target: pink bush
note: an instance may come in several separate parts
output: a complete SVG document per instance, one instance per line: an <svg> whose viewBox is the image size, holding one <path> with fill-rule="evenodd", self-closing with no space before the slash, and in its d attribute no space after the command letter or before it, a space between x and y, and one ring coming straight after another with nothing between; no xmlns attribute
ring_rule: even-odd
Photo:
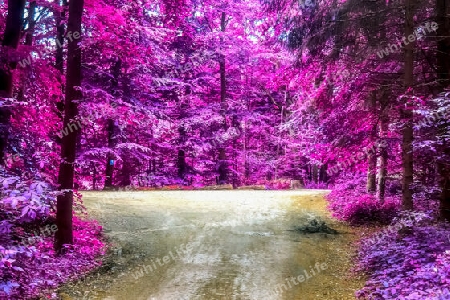
<svg viewBox="0 0 450 300"><path fill-rule="evenodd" d="M353 225L360 225L374 223L388 224L397 214L400 208L400 200L396 197L387 197L383 203L378 200L373 194L365 194L358 190L334 190L326 197L329 203L328 208L332 213L332 216L339 220L347 222Z"/></svg>
<svg viewBox="0 0 450 300"><path fill-rule="evenodd" d="M56 299L56 295L52 291L63 283L77 278L102 264L99 257L105 253L105 245L101 240L102 228L94 221L86 221L74 216L74 244L66 247L65 255L56 255L53 249L53 233L49 231L44 235L38 228L45 226L53 225L54 215L55 193L50 189L50 185L46 185L40 182L26 182L21 178L1 178L3 187L0 205L4 220L0 224L1 237L0 242L0 299L38 299L42 297ZM80 215L86 215L80 198L75 198L75 209L80 211ZM35 236L37 231L39 236Z"/></svg>
<svg viewBox="0 0 450 300"><path fill-rule="evenodd" d="M31 247L20 246L18 250L8 250L8 247L0 246L0 251L3 255L0 264L0 277L3 279L0 282L0 299L36 299L39 297L56 298L56 295L51 291L64 282L75 279L88 272L100 266L102 262L97 258L105 253L105 244L100 240L100 236L102 228L95 222L89 221L84 221L74 218L74 245L67 246L67 253L61 256L57 256L53 249L53 237L48 237L41 241Z"/></svg>

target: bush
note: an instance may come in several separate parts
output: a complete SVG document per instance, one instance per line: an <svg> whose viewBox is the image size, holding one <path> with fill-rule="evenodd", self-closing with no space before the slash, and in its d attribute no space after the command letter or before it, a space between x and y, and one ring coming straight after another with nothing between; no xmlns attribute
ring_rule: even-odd
<svg viewBox="0 0 450 300"><path fill-rule="evenodd" d="M58 299L53 290L63 283L80 277L83 274L101 265L100 256L104 254L105 246L101 239L102 228L96 222L82 220L74 215L74 244L66 247L65 255L57 256L53 249L53 235L57 228L53 222L55 218L55 204L57 192L48 183L29 180L17 177L3 176L0 180L1 191L0 204L0 299L35 299L44 298ZM75 195L74 211L77 211L79 216L87 215L80 198Z"/></svg>
<svg viewBox="0 0 450 300"><path fill-rule="evenodd" d="M387 197L383 203L378 200L375 196L371 194L363 193L359 190L350 190L345 189L341 190L334 190L326 197L329 202L328 209L332 212L332 216L339 220L347 222L353 225L361 225L373 223L384 224L389 224L398 213L400 208L400 200L395 197Z"/></svg>

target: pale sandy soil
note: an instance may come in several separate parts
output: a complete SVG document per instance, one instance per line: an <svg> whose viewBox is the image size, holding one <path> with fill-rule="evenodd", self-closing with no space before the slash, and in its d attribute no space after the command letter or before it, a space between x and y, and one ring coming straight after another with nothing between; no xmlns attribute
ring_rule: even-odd
<svg viewBox="0 0 450 300"><path fill-rule="evenodd" d="M293 191L240 191L161 191L139 192L84 192L84 201L92 217L98 219L105 229L105 233L113 247L112 253L106 260L103 268L80 281L63 287L60 293L62 299L157 300L200 299L253 299L257 300L286 299L354 299L353 294L362 284L361 279L348 277L352 242L356 235L351 229L330 220L325 209L326 204L322 197L328 192L307 190ZM318 216L339 231L340 235L314 234L305 235L291 230L296 226L307 223L311 216ZM305 270L312 277L295 285L292 280L289 285L286 279L304 274ZM327 270L317 272L313 276L310 270L317 263L327 263ZM277 295L272 292L282 283L286 288ZM143 266L147 266L147 271L143 270Z"/></svg>

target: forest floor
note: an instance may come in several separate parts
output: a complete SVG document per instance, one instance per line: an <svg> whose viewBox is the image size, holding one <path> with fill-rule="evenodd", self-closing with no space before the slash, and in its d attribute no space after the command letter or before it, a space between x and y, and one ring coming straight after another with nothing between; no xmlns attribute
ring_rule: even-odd
<svg viewBox="0 0 450 300"><path fill-rule="evenodd" d="M330 219L323 196L327 191L308 190L288 191L236 191L162 191L140 192L83 192L83 199L90 216L101 223L112 249L105 259L104 266L77 282L68 284L60 290L61 299L158 300L201 299L271 299L354 299L354 292L363 286L363 278L349 277L354 242L359 236L355 230ZM321 233L309 234L300 233L294 230L298 226L306 224L313 218L319 218L338 231L337 235ZM290 278L305 274L305 270L309 277L302 282L288 282ZM315 263L326 264L326 269L317 268ZM273 294L277 287L279 294ZM285 285L281 291L281 284Z"/></svg>

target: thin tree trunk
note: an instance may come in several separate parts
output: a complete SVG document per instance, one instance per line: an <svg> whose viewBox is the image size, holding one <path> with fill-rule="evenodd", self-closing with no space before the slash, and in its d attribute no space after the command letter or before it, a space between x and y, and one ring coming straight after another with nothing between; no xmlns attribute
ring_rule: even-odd
<svg viewBox="0 0 450 300"><path fill-rule="evenodd" d="M221 104L221 109L224 120L224 125L225 131L227 126L226 123L226 71L225 58L224 54L220 54L219 62L220 70L220 80L221 90L220 94ZM224 145L219 148L219 158L218 156L219 163L219 167L218 169L219 175L218 184L225 184L227 181L227 173L226 151ZM221 17L221 31L225 33L226 27L226 16L225 12L222 12ZM223 39L220 40L223 42Z"/></svg>
<svg viewBox="0 0 450 300"><path fill-rule="evenodd" d="M402 207L406 210L413 210L412 190L411 186L413 182L413 111L411 107L412 105L408 98L404 98L404 108L401 109L401 115L404 125L402 133L403 138L402 141L402 165L403 169L402 192ZM410 43L405 46L405 74L404 81L405 89L408 89L412 87L414 82L414 48L413 43ZM414 23L413 0L406 0L405 7L405 36L411 36L414 32Z"/></svg>
<svg viewBox="0 0 450 300"><path fill-rule="evenodd" d="M371 152L368 157L368 165L367 184L367 192L371 193L375 193L376 191L376 166L377 158L376 153Z"/></svg>
<svg viewBox="0 0 450 300"><path fill-rule="evenodd" d="M2 45L6 51L16 50L19 44L25 6L25 0L8 0L8 12ZM13 98L13 71L16 67L16 62L12 62L7 59L8 55L0 55L0 98ZM5 154L7 150L10 122L11 111L6 107L0 107L0 164L5 164Z"/></svg>
<svg viewBox="0 0 450 300"><path fill-rule="evenodd" d="M380 165L378 179L378 199L382 202L384 202L385 196L386 184L387 170L388 158L388 154L387 147L380 147ZM387 138L388 122L389 122L388 115L388 108L384 106L382 113L380 124L380 136L382 140L382 145L387 145L386 136Z"/></svg>
<svg viewBox="0 0 450 300"><path fill-rule="evenodd" d="M95 163L90 164L92 165L93 169L93 188L94 192L96 190L97 176L97 172L96 168Z"/></svg>
<svg viewBox="0 0 450 300"><path fill-rule="evenodd" d="M29 5L28 14L28 29L26 33L25 41L25 45L30 46L34 45L33 44L33 37L34 35L36 22L35 21L36 8L37 6L36 1L31 1Z"/></svg>
<svg viewBox="0 0 450 300"><path fill-rule="evenodd" d="M178 146L179 144L178 157L177 163L178 171L178 177L182 180L184 181L186 175L187 169L187 165L185 152L183 148L186 143L186 131L184 127L182 120L186 117L185 112L187 111L188 107L182 100L180 103L178 120L180 124L178 128L179 137Z"/></svg>
<svg viewBox="0 0 450 300"><path fill-rule="evenodd" d="M178 176L180 179L184 179L184 177L186 170L186 166L185 153L183 150L179 150L178 153L178 159L177 163L178 167Z"/></svg>
<svg viewBox="0 0 450 300"><path fill-rule="evenodd" d="M33 44L33 38L35 30L35 27L36 23L34 19L35 19L36 10L37 4L36 6L36 1L31 1L29 5L27 21L28 23L28 28L26 32L25 39L25 45L28 46L32 46ZM22 85L19 90L17 98L19 102L23 102L25 99L25 95L27 87L27 80L25 79L23 80L22 81Z"/></svg>
<svg viewBox="0 0 450 300"><path fill-rule="evenodd" d="M367 184L366 186L367 192L371 193L375 193L376 191L376 170L377 156L376 149L374 146L374 151L370 151L368 155L368 163L367 180ZM374 116L376 115L376 92L374 91L370 97L369 102L369 109L370 113ZM371 135L373 140L375 140L376 133L377 127L378 126L374 125Z"/></svg>
<svg viewBox="0 0 450 300"><path fill-rule="evenodd" d="M109 189L113 187L113 183L114 163L114 156L108 152L105 170L105 180L104 189ZM114 120L108 118L107 123L108 144L108 148L111 149L114 147L114 129L115 127Z"/></svg>
<svg viewBox="0 0 450 300"><path fill-rule="evenodd" d="M280 130L277 144L276 157L274 175L276 181L278 178L278 162L280 154L280 147L282 136L282 131ZM282 127L283 123L284 106L282 106L281 109L280 124L280 128Z"/></svg>
<svg viewBox="0 0 450 300"><path fill-rule="evenodd" d="M244 159L244 168L245 186L246 184L247 186L250 173L250 171L247 152L247 143L248 145L247 136L247 125L244 119L243 124L243 135L244 149L243 153Z"/></svg>
<svg viewBox="0 0 450 300"><path fill-rule="evenodd" d="M64 244L73 244L72 210L73 200L74 166L75 160L77 136L80 130L74 130L62 138L61 153L61 160L58 178L59 185L62 192L57 198L57 203L56 224L58 229L55 235L55 250L61 254ZM80 40L74 39L68 42L67 68L66 85L65 110L63 128L67 128L71 122L75 119L78 113L77 103L82 97L81 91L77 88L81 86L81 64L82 54L79 46ZM71 0L69 6L69 10L68 31L82 33L81 28L84 0Z"/></svg>

